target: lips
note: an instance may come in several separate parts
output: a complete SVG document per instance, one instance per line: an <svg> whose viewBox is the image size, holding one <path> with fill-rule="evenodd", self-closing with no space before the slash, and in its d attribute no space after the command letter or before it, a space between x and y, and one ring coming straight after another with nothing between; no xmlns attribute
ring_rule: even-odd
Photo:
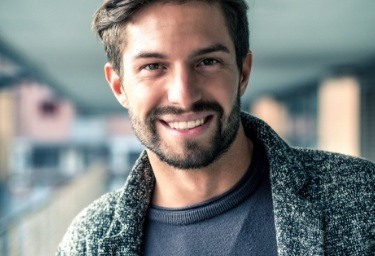
<svg viewBox="0 0 375 256"><path fill-rule="evenodd" d="M204 124L205 120L205 118L199 118L199 119L187 121L171 122L167 122L168 126L172 128L172 129L179 130L186 130L195 128Z"/></svg>

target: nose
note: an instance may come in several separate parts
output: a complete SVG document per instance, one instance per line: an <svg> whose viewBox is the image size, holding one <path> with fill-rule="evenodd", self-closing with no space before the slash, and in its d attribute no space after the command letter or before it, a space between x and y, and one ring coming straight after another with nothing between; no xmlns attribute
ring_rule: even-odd
<svg viewBox="0 0 375 256"><path fill-rule="evenodd" d="M202 93L198 83L198 79L194 73L194 71L186 67L180 67L175 69L168 90L168 101L175 106L188 110L193 104L199 101L202 97Z"/></svg>

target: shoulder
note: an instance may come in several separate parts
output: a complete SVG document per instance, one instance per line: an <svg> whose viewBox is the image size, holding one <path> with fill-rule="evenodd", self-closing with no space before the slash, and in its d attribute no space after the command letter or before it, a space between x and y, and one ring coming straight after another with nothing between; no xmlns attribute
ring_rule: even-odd
<svg viewBox="0 0 375 256"><path fill-rule="evenodd" d="M370 220L375 210L375 164L362 158L348 156L340 154L327 152L304 149L296 149L308 174L313 182L315 189L319 196L328 221L333 221L340 224L349 226L357 222L357 227L362 226L363 230L370 227L375 228L374 219Z"/></svg>
<svg viewBox="0 0 375 256"><path fill-rule="evenodd" d="M363 191L367 190L369 192L374 193L375 175L375 164L367 160L361 158L335 153L316 150L304 149L295 148L294 150L300 162L310 177L319 181L319 183L330 196L338 196L339 191L353 191L363 189Z"/></svg>
<svg viewBox="0 0 375 256"><path fill-rule="evenodd" d="M361 252L364 256L372 248L370 244L372 240L371 236L375 233L375 221L374 217L375 207L375 164L367 160L335 153L302 149L296 149L312 181L312 191L318 194L316 203L321 207L324 218L324 225L326 229L326 250L334 252L339 248L343 251L351 252L356 251Z"/></svg>
<svg viewBox="0 0 375 256"><path fill-rule="evenodd" d="M362 175L368 176L368 178L374 178L375 170L375 164L367 160L360 158L337 153L309 149L297 148L293 148L294 152L301 162L309 169L316 169L315 171L319 173L321 172L324 173L329 174L333 177L338 175L344 178L348 176L358 176L358 178L363 178Z"/></svg>
<svg viewBox="0 0 375 256"><path fill-rule="evenodd" d="M104 236L108 231L113 220L118 197L121 192L120 190L114 192L108 193L96 200L80 212L74 219L70 225L59 246L57 255L79 255L87 253L87 243L94 243Z"/></svg>

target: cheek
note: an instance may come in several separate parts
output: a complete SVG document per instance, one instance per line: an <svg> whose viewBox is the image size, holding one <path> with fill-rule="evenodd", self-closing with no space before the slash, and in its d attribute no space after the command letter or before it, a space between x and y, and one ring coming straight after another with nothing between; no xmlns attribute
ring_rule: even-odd
<svg viewBox="0 0 375 256"><path fill-rule="evenodd" d="M236 102L238 93L238 85L239 81L233 77L228 77L224 78L220 79L222 80L217 81L216 86L213 87L211 91L211 95L214 95L216 101L222 106L226 113L229 113L232 109L234 103Z"/></svg>
<svg viewBox="0 0 375 256"><path fill-rule="evenodd" d="M138 86L133 86L127 90L127 94L129 103L129 109L133 114L134 115L138 116L140 119L145 120L149 112L154 108L158 106L158 104L160 98L160 94L157 92L162 90L153 90L148 87L147 87L140 85L136 85Z"/></svg>

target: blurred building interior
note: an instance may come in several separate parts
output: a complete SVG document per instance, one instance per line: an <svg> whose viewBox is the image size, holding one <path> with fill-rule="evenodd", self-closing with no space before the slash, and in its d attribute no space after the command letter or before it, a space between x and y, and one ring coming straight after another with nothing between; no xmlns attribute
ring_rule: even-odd
<svg viewBox="0 0 375 256"><path fill-rule="evenodd" d="M102 1L15 1L5 0L0 3L0 255L52 255L73 217L85 206L105 192L113 190L122 185L143 147L134 136L126 113L113 97L103 75L103 66L106 60L102 46L90 29L91 16ZM375 0L307 1L249 0L250 40L254 58L252 74L248 90L242 100L242 108L266 121L291 145L338 152L375 161L375 29Z"/></svg>

